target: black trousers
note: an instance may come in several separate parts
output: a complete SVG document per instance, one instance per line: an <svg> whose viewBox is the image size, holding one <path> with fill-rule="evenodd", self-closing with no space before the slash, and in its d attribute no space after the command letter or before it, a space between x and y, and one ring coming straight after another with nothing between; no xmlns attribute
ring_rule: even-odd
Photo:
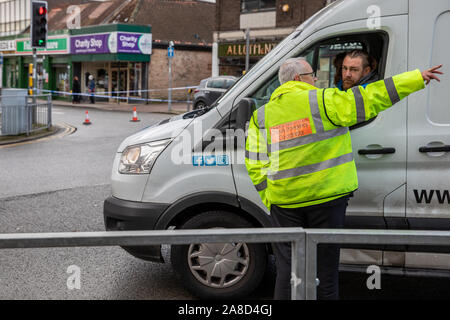
<svg viewBox="0 0 450 320"><path fill-rule="evenodd" d="M345 214L349 196L345 196L335 200L321 204L312 206L297 208L282 208L275 205L271 205L271 216L274 227L292 227L315 228L344 228ZM317 298L321 300L335 300L339 299L339 275L338 270L339 264L340 246L333 244L319 244L317 252L317 276L320 282L317 292ZM286 300L291 299L291 285L290 281L291 273L291 243L274 243L273 247L276 260L277 274L275 288L274 299L279 300Z"/></svg>

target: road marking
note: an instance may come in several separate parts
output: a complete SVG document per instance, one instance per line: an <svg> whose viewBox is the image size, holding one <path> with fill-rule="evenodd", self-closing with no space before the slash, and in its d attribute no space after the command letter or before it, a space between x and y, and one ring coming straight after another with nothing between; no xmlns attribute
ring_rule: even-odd
<svg viewBox="0 0 450 320"><path fill-rule="evenodd" d="M65 110L56 108L53 108L52 110L52 114L58 115L62 115L65 114Z"/></svg>
<svg viewBox="0 0 450 320"><path fill-rule="evenodd" d="M65 123L61 124L58 124L58 126L62 126L65 130L61 133L53 134L49 136L34 140L27 141L16 143L0 146L0 149L2 149L17 146L25 145L34 143L47 141L58 138L74 133L77 129L78 128L69 125Z"/></svg>

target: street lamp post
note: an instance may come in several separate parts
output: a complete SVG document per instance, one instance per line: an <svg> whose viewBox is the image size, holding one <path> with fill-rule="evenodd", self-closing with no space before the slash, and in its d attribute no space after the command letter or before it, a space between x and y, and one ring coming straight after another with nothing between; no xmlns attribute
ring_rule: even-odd
<svg viewBox="0 0 450 320"><path fill-rule="evenodd" d="M246 50L245 67L245 72L247 73L249 69L249 64L250 46L250 30L248 27L246 30Z"/></svg>

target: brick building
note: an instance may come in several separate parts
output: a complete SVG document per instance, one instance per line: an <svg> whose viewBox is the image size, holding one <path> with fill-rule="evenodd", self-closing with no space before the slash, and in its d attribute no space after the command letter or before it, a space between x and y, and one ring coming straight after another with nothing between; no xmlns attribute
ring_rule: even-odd
<svg viewBox="0 0 450 320"><path fill-rule="evenodd" d="M303 22L333 0L216 0L216 27L213 36L213 75L241 75L245 69L246 49L246 30L249 29L250 42L249 51L249 64L250 68L266 54L271 50L284 38L292 32Z"/></svg>

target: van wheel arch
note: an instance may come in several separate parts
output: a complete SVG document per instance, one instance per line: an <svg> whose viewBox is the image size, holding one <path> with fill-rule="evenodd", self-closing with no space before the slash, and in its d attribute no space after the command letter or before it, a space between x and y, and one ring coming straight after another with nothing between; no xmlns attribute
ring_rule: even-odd
<svg viewBox="0 0 450 320"><path fill-rule="evenodd" d="M167 229L171 226L177 227L182 225L191 218L196 215L206 211L221 210L232 212L241 216L248 221L255 227L270 227L271 225L269 216L255 204L248 200L241 197L237 198L236 195L222 192L204 192L190 195L180 199L172 204L159 218L154 228L156 230L163 230Z"/></svg>
<svg viewBox="0 0 450 320"><path fill-rule="evenodd" d="M189 220L195 216L209 211L224 211L228 212L233 213L241 217L250 223L255 227L264 227L261 223L249 213L237 207L221 203L203 203L187 208L179 213L168 223L167 227L174 226L177 228L185 224Z"/></svg>

